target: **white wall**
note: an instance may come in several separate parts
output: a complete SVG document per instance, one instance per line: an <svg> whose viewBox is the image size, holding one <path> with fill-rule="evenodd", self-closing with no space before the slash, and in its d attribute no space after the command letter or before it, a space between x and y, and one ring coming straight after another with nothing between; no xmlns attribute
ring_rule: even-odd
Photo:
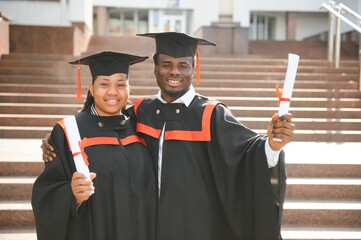
<svg viewBox="0 0 361 240"><path fill-rule="evenodd" d="M3 13L7 15L10 19L10 24L32 25L45 26L70 26L70 21L64 21L63 11L62 9L61 2L27 1L0 1L0 8Z"/></svg>
<svg viewBox="0 0 361 240"><path fill-rule="evenodd" d="M93 16L93 9L92 0L70 0L68 5L66 0L60 0L59 2L45 1L0 1L0 11L9 16L11 24L46 26L70 26L72 22L85 22L89 29L92 30Z"/></svg>
<svg viewBox="0 0 361 240"><path fill-rule="evenodd" d="M219 0L197 0L195 1L194 2L193 23L192 30L193 32L197 31L201 26L210 26L212 22L216 22L218 21L219 13Z"/></svg>
<svg viewBox="0 0 361 240"><path fill-rule="evenodd" d="M328 31L328 14L326 13L321 15L316 13L297 13L296 18L297 18L296 33L296 40L302 40L305 38L324 32Z"/></svg>
<svg viewBox="0 0 361 240"><path fill-rule="evenodd" d="M234 5L233 12L233 20L234 22L238 22L244 27L249 27L250 21L250 1L240 0L233 0L233 7Z"/></svg>
<svg viewBox="0 0 361 240"><path fill-rule="evenodd" d="M88 27L91 31L93 28L93 5L91 0L70 0L69 3L69 8L70 12L69 14L69 18L71 22L84 22Z"/></svg>
<svg viewBox="0 0 361 240"><path fill-rule="evenodd" d="M284 13L274 13L274 15L276 18L276 28L275 39L273 40L285 40L286 38L286 30L285 32L286 26L286 14Z"/></svg>

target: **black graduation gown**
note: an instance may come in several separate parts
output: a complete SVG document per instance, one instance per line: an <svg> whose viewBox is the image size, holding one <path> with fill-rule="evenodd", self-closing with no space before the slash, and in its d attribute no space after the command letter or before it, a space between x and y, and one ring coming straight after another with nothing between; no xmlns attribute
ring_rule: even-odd
<svg viewBox="0 0 361 240"><path fill-rule="evenodd" d="M164 123L166 123L162 155L161 188L158 203L158 215L157 240L198 240L202 239L213 240L281 240L280 227L285 189L286 176L283 151L280 155L279 165L269 170L264 148L266 137L257 134L241 124L237 120L225 106L197 94L188 107L182 104L162 104L155 96L143 99L138 99L135 103L133 109L129 109L129 114L137 120L137 131L146 141L153 157L154 165L157 170L159 138ZM270 177L274 178L272 187Z"/></svg>
<svg viewBox="0 0 361 240"><path fill-rule="evenodd" d="M45 164L45 168L33 185L32 205L36 223L37 236L39 240L63 240L67 239L86 240L114 239L121 240L155 240L155 221L157 197L153 165L149 154L146 149L135 134L134 122L130 119L126 120L124 116L101 117L92 115L88 110L76 116L81 139L99 137L110 137L114 140L118 140L119 144L115 145L103 144L86 147L84 151L88 155L89 169L98 175L93 181L96 192L86 201L82 203L77 212L75 201L71 188L71 181L72 175L75 171L75 165L62 127L57 124L51 134L51 143L57 153L57 157L51 162Z"/></svg>

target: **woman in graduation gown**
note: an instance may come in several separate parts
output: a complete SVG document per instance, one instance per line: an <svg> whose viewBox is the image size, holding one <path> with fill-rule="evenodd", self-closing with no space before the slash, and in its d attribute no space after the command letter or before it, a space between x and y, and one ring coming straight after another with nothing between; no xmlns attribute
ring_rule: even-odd
<svg viewBox="0 0 361 240"><path fill-rule="evenodd" d="M131 64L143 61L148 58L113 52L101 52L70 63L89 66L93 79L89 87L88 95L82 112L75 116L81 138L80 145L81 153L89 165L92 181L86 181L85 175L77 172L67 136L67 130L61 120L52 130L50 142L58 154L54 161L45 164L44 170L34 183L32 198L32 205L35 218L37 235L39 240L68 240L73 239L80 240L84 239L91 240L107 239L128 240L153 240L155 235L156 188L153 168L151 158L144 145L144 141L135 134L135 123L130 119L125 117L121 112L128 103L129 91L128 72Z"/></svg>

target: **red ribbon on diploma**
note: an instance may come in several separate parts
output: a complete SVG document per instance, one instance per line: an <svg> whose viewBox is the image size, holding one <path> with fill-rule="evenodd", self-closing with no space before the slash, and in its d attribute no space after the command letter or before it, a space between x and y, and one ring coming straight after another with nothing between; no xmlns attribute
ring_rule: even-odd
<svg viewBox="0 0 361 240"><path fill-rule="evenodd" d="M292 101L291 100L290 98L282 98L282 91L280 90L278 85L276 85L276 92L279 100L278 102L278 106L279 106L281 101L288 102Z"/></svg>
<svg viewBox="0 0 361 240"><path fill-rule="evenodd" d="M86 146L87 138L84 138L84 139L78 142L80 148L80 152L73 153L73 157L77 156L77 155L81 154L86 165L86 166L90 166L89 165L88 157L84 150Z"/></svg>

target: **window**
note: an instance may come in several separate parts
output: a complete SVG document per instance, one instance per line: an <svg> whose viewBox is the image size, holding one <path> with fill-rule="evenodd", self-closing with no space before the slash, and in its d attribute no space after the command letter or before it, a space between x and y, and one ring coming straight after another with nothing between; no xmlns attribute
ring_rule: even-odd
<svg viewBox="0 0 361 240"><path fill-rule="evenodd" d="M141 32L148 32L148 10L130 10L114 9L110 9L108 17L108 31L109 35L128 36L135 36L136 33Z"/></svg>
<svg viewBox="0 0 361 240"><path fill-rule="evenodd" d="M272 16L267 16L267 15L252 13L254 14L251 14L250 22L249 35L249 39L252 40L273 40L275 37L275 30L276 18Z"/></svg>
<svg viewBox="0 0 361 240"><path fill-rule="evenodd" d="M110 35L118 35L122 34L121 17L120 13L115 11L111 11L110 13L109 11L108 27L108 31Z"/></svg>

